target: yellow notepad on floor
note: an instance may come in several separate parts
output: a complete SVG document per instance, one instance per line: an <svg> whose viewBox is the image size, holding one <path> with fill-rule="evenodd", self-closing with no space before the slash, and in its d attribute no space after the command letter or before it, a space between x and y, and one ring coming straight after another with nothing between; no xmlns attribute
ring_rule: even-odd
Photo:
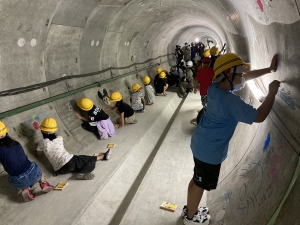
<svg viewBox="0 0 300 225"><path fill-rule="evenodd" d="M113 143L111 143L107 145L107 148L114 148L115 146L115 144Z"/></svg>
<svg viewBox="0 0 300 225"><path fill-rule="evenodd" d="M175 212L178 206L179 205L167 202L164 201L160 206L161 209L167 210L173 212Z"/></svg>
<svg viewBox="0 0 300 225"><path fill-rule="evenodd" d="M63 181L59 183L55 186L54 190L64 190L67 185L68 185L68 182L64 181Z"/></svg>

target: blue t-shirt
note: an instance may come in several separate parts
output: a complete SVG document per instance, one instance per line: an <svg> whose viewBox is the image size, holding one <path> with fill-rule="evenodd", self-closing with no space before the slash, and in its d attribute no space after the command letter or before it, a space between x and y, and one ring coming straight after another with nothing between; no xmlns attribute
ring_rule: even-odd
<svg viewBox="0 0 300 225"><path fill-rule="evenodd" d="M6 172L11 176L17 176L22 174L26 172L29 168L31 164L21 145L19 144L11 148L9 148L5 146L0 146L0 162L3 166Z"/></svg>
<svg viewBox="0 0 300 225"><path fill-rule="evenodd" d="M230 92L223 89L217 88L218 82L214 82L208 89L208 106L206 112L200 122L192 136L191 143L191 147L194 157L204 162L215 165L223 162L227 156L229 142L239 121L244 123L252 124L258 115L258 111L250 105L246 103L239 97Z"/></svg>

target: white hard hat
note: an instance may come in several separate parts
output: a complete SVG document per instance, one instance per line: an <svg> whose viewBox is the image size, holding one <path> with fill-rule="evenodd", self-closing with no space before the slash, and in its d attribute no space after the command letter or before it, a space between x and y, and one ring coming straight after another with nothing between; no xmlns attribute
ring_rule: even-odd
<svg viewBox="0 0 300 225"><path fill-rule="evenodd" d="M193 62L192 61L188 61L186 65L190 67L194 66L193 65Z"/></svg>

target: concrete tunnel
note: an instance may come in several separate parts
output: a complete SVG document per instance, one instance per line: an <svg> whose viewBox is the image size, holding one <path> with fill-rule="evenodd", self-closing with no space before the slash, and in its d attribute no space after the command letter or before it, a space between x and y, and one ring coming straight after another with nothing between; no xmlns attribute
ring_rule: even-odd
<svg viewBox="0 0 300 225"><path fill-rule="evenodd" d="M168 71L173 61L175 45L193 42L196 38L205 43L209 38L217 47L227 43L227 52L235 52L245 61L251 63L251 69L269 67L272 56L277 53L279 58L278 71L255 80L254 86L261 90L265 96L268 91L268 85L274 78L282 82L270 114L263 123L239 124L230 143L229 155L222 165L217 189L206 193L201 203L210 208L211 224L222 225L300 224L299 207L299 164L300 144L298 139L300 135L299 98L299 54L298 37L300 13L298 0L279 1L265 0L184 0L63 0L43 1L8 0L0 2L2 31L0 49L1 106L0 119L9 127L9 135L21 143L30 160L38 163L50 183L54 185L61 181L68 181L70 185L64 190L41 194L37 184L33 188L37 196L33 202L24 203L19 191L8 184L8 174L0 167L0 216L2 225L23 224L95 224L124 225L138 224L153 225L182 224L181 211L186 201L187 186L193 172L192 154L189 146L191 136L195 128L188 122L196 116L196 111L202 107L199 95L189 94L186 99L178 98L175 87L169 89L167 97L157 97L153 106L147 107L145 113L137 115L138 123L117 130L117 136L102 142L80 127L81 122L75 115L75 102L82 97L89 97L100 108L107 107L97 95L97 91L119 91L128 100L128 85L142 82L141 78L147 74L154 79L156 67L161 66ZM108 143L115 143L111 158L108 162L98 162L94 172L96 176L92 181L79 181L71 173L55 177L49 161L44 157L36 157L35 148L41 135L38 126L45 117L54 117L58 123L58 134L63 136L66 149L73 154L92 154L106 149ZM246 86L239 94L246 102L257 108L261 104L250 86ZM163 200L180 205L175 213L158 209ZM114 121L117 115L109 111L110 118Z"/></svg>

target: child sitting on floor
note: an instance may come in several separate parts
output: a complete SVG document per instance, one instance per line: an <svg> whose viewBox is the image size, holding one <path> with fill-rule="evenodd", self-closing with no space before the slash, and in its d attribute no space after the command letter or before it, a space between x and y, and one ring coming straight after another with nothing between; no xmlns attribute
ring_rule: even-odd
<svg viewBox="0 0 300 225"><path fill-rule="evenodd" d="M58 136L54 133L58 130L56 121L52 118L46 118L42 123L40 127L44 140L38 145L37 150L38 157L44 153L52 165L56 175L60 174L64 174L74 172L78 172L77 179L92 180L95 176L92 172L95 168L96 161L104 160L108 160L110 156L110 149L104 153L101 153L93 156L81 155L75 155L71 154L65 150L62 136Z"/></svg>
<svg viewBox="0 0 300 225"><path fill-rule="evenodd" d="M47 192L51 191L54 187L45 180L44 175L41 170L39 166L34 162L30 162L21 145L16 141L10 138L8 134L8 129L3 122L0 121L0 163L3 165L4 169L9 175L8 182L14 187L22 190L22 194L24 201L29 201L34 200L35 196L32 191L31 188L35 183L39 182L41 188L43 192Z"/></svg>
<svg viewBox="0 0 300 225"><path fill-rule="evenodd" d="M78 113L76 113L76 116L80 119L84 121L81 125L83 129L95 133L97 137L101 140L106 140L109 138L107 137L112 137L116 135L115 129L113 124L108 115L103 110L98 107L96 107L92 101L90 99L86 98L81 98L77 103L78 107L85 111L87 111L88 115L88 119L82 116Z"/></svg>
<svg viewBox="0 0 300 225"><path fill-rule="evenodd" d="M154 103L155 97L155 93L154 89L150 83L150 81L151 81L149 76L146 76L143 78L143 82L145 86L145 99L146 105L152 105Z"/></svg>

